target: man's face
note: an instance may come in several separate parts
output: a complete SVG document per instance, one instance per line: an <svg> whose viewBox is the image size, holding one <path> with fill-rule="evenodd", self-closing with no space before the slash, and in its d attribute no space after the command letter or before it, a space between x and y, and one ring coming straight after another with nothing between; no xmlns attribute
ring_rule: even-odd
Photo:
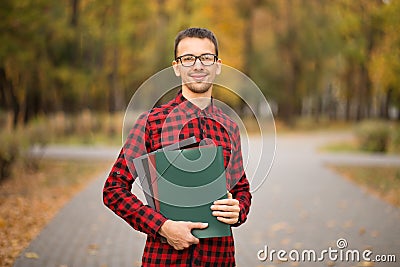
<svg viewBox="0 0 400 267"><path fill-rule="evenodd" d="M218 59L213 65L207 66L201 63L199 59L196 59L193 66L182 66L181 61L178 60L173 62L174 70L176 75L181 77L183 90L187 89L194 93L201 94L205 93L210 90L216 75L221 72L221 61ZM210 54L215 55L215 47L212 41L206 38L190 38L186 37L180 41L177 48L177 57L188 55L200 56L201 55Z"/></svg>

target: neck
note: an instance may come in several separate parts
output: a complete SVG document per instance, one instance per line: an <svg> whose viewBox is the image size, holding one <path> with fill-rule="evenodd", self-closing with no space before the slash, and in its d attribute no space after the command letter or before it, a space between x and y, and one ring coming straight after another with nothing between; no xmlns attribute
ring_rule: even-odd
<svg viewBox="0 0 400 267"><path fill-rule="evenodd" d="M196 93L191 91L190 89L186 88L183 86L182 90L182 94L186 99L194 104L201 109L203 109L207 107L211 102L211 98L212 88L210 88L207 92L201 93Z"/></svg>

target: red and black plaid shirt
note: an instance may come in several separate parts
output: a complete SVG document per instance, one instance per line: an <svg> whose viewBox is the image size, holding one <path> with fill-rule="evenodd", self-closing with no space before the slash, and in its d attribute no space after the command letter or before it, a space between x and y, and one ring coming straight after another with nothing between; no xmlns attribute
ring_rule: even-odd
<svg viewBox="0 0 400 267"><path fill-rule="evenodd" d="M132 159L165 146L193 136L199 140L208 139L213 140L214 144L223 148L227 180L227 187L235 199L239 200L240 210L239 222L234 227L246 221L251 202L251 195L249 191L249 184L243 168L239 130L236 123L232 120L213 104L202 110L192 103L184 98L180 91L176 98L164 105L155 108L141 115L133 127L105 183L103 191L103 198L105 205L126 221L135 229L148 235L142 259L143 266L235 266L233 236L200 239L200 243L183 250L176 250L167 243L162 243L158 232L162 224L168 219L147 205L143 204L131 191L136 175Z"/></svg>

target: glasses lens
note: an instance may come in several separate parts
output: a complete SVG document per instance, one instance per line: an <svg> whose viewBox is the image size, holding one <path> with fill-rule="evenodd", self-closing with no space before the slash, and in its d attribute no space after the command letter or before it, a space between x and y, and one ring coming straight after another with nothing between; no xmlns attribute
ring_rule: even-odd
<svg viewBox="0 0 400 267"><path fill-rule="evenodd" d="M207 66L214 64L215 58L215 56L211 54L205 54L200 56L200 59L203 64Z"/></svg>
<svg viewBox="0 0 400 267"><path fill-rule="evenodd" d="M197 57L190 55L186 55L188 56L184 56L180 58L181 62L182 65L185 66L190 66L194 65L196 58Z"/></svg>

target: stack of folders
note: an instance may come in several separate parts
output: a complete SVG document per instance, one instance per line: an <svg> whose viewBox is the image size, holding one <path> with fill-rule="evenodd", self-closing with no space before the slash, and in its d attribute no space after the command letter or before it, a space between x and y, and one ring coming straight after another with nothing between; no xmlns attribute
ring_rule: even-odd
<svg viewBox="0 0 400 267"><path fill-rule="evenodd" d="M217 220L212 214L210 207L215 200L227 198L226 179L222 147L209 145L203 146L196 143L195 137L192 137L137 158L133 160L148 205L169 219L177 221L182 221L203 222L208 223L207 229L193 229L192 234L199 238L218 237L231 235L230 226Z"/></svg>

